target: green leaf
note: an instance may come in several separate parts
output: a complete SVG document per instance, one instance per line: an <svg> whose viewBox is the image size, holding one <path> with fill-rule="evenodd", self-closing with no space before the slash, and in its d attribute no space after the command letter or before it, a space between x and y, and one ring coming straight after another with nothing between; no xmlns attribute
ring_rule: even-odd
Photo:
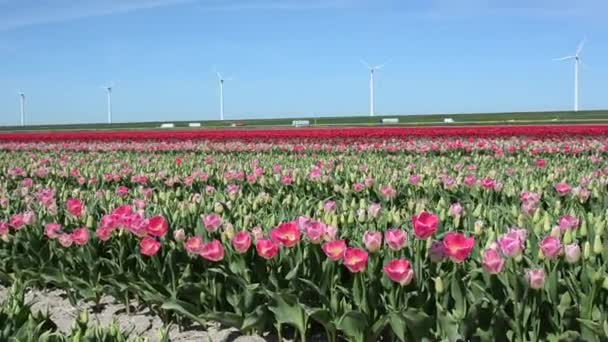
<svg viewBox="0 0 608 342"><path fill-rule="evenodd" d="M354 341L359 342L365 342L366 332L369 327L369 323L365 315L358 311L349 311L344 314L339 320L337 326L340 331L345 335L350 338Z"/></svg>
<svg viewBox="0 0 608 342"><path fill-rule="evenodd" d="M272 293L272 297L274 301L274 305L268 308L275 314L275 318L277 322L291 325L299 331L303 339L306 331L307 319L305 311L299 303L294 295Z"/></svg>
<svg viewBox="0 0 608 342"><path fill-rule="evenodd" d="M420 309L409 309L401 313L404 318L409 332L414 336L416 340L422 340L425 336L430 338L431 334L430 333L434 323L430 316Z"/></svg>
<svg viewBox="0 0 608 342"><path fill-rule="evenodd" d="M205 319L201 318L201 313L195 306L185 302L174 299L164 302L161 307L161 308L165 310L178 312L178 313L182 314L196 322L202 325L206 323Z"/></svg>
<svg viewBox="0 0 608 342"><path fill-rule="evenodd" d="M405 320L403 316L397 313L392 313L389 315L389 319L390 325L392 330L400 341L405 341L406 337L405 336L406 324Z"/></svg>

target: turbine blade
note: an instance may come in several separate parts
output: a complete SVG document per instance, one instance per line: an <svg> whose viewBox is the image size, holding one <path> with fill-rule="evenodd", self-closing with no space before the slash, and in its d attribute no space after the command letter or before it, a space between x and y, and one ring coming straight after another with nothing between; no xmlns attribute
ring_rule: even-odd
<svg viewBox="0 0 608 342"><path fill-rule="evenodd" d="M555 61L563 61L565 60L572 59L576 58L576 56L566 56L564 57L552 59Z"/></svg>
<svg viewBox="0 0 608 342"><path fill-rule="evenodd" d="M390 59L389 61L385 62L382 64L375 66L374 69L380 69L384 67L389 63L390 63Z"/></svg>
<svg viewBox="0 0 608 342"><path fill-rule="evenodd" d="M576 55L577 57L580 54L584 46L586 41L586 36L579 44L577 48Z"/></svg>
<svg viewBox="0 0 608 342"><path fill-rule="evenodd" d="M217 74L218 79L221 80L222 80L222 76L220 72L216 72Z"/></svg>
<svg viewBox="0 0 608 342"><path fill-rule="evenodd" d="M366 68L371 69L372 69L372 68L365 60L361 59L360 60L360 61Z"/></svg>

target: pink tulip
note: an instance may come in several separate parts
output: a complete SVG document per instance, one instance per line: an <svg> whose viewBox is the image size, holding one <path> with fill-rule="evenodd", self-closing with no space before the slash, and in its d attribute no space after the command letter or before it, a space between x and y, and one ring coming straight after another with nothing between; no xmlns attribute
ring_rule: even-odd
<svg viewBox="0 0 608 342"><path fill-rule="evenodd" d="M409 179L409 183L412 185L418 185L421 179L421 177L417 175L410 175Z"/></svg>
<svg viewBox="0 0 608 342"><path fill-rule="evenodd" d="M497 274L501 272L504 265L505 261L501 256L499 252L495 249L486 249L483 255L482 266L484 270L488 273L493 274Z"/></svg>
<svg viewBox="0 0 608 342"><path fill-rule="evenodd" d="M326 226L325 233L323 239L326 241L331 241L335 239L337 234L338 230L336 227L330 226Z"/></svg>
<svg viewBox="0 0 608 342"><path fill-rule="evenodd" d="M353 191L354 191L358 193L363 191L365 189L365 185L361 183L355 183L352 185Z"/></svg>
<svg viewBox="0 0 608 342"><path fill-rule="evenodd" d="M110 238L113 231L114 230L110 227L106 227L102 226L96 230L96 234L97 238L101 241L108 241Z"/></svg>
<svg viewBox="0 0 608 342"><path fill-rule="evenodd" d="M384 238L387 244L391 250L398 251L405 247L407 240L407 236L404 231L397 229L390 229L385 232Z"/></svg>
<svg viewBox="0 0 608 342"><path fill-rule="evenodd" d="M255 241L262 239L264 235L262 229L259 227L255 227L251 229L252 234L254 238L254 242Z"/></svg>
<svg viewBox="0 0 608 342"><path fill-rule="evenodd" d="M382 234L381 232L377 232L367 231L366 233L365 231L363 238L363 242L367 250L371 253L375 253L379 251L382 245Z"/></svg>
<svg viewBox="0 0 608 342"><path fill-rule="evenodd" d="M84 207L81 201L77 199L71 198L67 200L66 205L67 210L69 214L77 218L82 216L84 211Z"/></svg>
<svg viewBox="0 0 608 342"><path fill-rule="evenodd" d="M45 234L48 238L53 239L59 238L58 237L62 234L61 230L62 226L60 224L56 223L49 223L45 225Z"/></svg>
<svg viewBox="0 0 608 342"><path fill-rule="evenodd" d="M21 229L25 226L25 222L24 219L23 214L16 214L12 216L11 217L9 223L12 228L17 231Z"/></svg>
<svg viewBox="0 0 608 342"><path fill-rule="evenodd" d="M124 197L128 195L129 191L129 189L127 187L123 186L119 186L116 190L116 194L120 197Z"/></svg>
<svg viewBox="0 0 608 342"><path fill-rule="evenodd" d="M250 248L252 241L251 235L248 232L244 231L239 231L233 238L231 242L234 249L239 253L245 253Z"/></svg>
<svg viewBox="0 0 608 342"><path fill-rule="evenodd" d="M462 215L463 209L462 205L459 203L453 203L450 207L448 213L449 211L449 215L454 217Z"/></svg>
<svg viewBox="0 0 608 342"><path fill-rule="evenodd" d="M259 239L256 243L256 250L258 255L264 259L269 260L275 257L278 253L279 249L279 245L270 239Z"/></svg>
<svg viewBox="0 0 608 342"><path fill-rule="evenodd" d="M141 240L139 245L141 254L147 256L153 256L160 250L161 244L155 239L151 237L145 237L145 238Z"/></svg>
<svg viewBox="0 0 608 342"><path fill-rule="evenodd" d="M203 245L203 241L201 237L197 236L187 239L187 240L185 244L185 248L188 253L196 254L200 254L202 251Z"/></svg>
<svg viewBox="0 0 608 342"><path fill-rule="evenodd" d="M330 213L335 212L336 210L336 202L334 201L326 201L324 204L324 211Z"/></svg>
<svg viewBox="0 0 608 342"><path fill-rule="evenodd" d="M207 260L215 262L221 261L224 257L224 250L223 246L219 240L213 240L210 242L202 245L202 249L200 253L201 257Z"/></svg>
<svg viewBox="0 0 608 342"><path fill-rule="evenodd" d="M326 225L320 222L311 222L306 228L306 234L308 238L313 244L320 244L325 234L326 229Z"/></svg>
<svg viewBox="0 0 608 342"><path fill-rule="evenodd" d="M152 236L161 237L165 236L168 230L168 224L164 217L162 216L155 216L151 218L150 217L148 224L146 228L147 233Z"/></svg>
<svg viewBox="0 0 608 342"><path fill-rule="evenodd" d="M396 259L398 260L393 260L384 266L384 272L388 278L394 282L398 283L403 286L409 285L413 279L414 273L412 269L408 260L404 259Z"/></svg>
<svg viewBox="0 0 608 342"><path fill-rule="evenodd" d="M71 234L71 238L72 240L76 245L83 246L87 244L90 238L90 235L88 229L84 227L80 227L82 228L75 229Z"/></svg>
<svg viewBox="0 0 608 342"><path fill-rule="evenodd" d="M581 255L581 251L580 246L576 243L572 243L574 244L569 244L564 246L565 259L568 263L572 264L577 263L580 259Z"/></svg>
<svg viewBox="0 0 608 342"><path fill-rule="evenodd" d="M344 240L335 240L327 242L322 245L322 249L328 258L334 261L337 261L342 259L346 250L347 246Z"/></svg>
<svg viewBox="0 0 608 342"><path fill-rule="evenodd" d="M174 231L173 236L175 241L178 242L184 242L186 239L186 234L184 230L185 229L178 229Z"/></svg>
<svg viewBox="0 0 608 342"><path fill-rule="evenodd" d="M281 224L276 228L272 229L270 235L272 240L286 247L290 248L296 245L300 241L301 233L296 223L294 222L289 222Z"/></svg>
<svg viewBox="0 0 608 342"><path fill-rule="evenodd" d="M415 237L421 240L425 240L432 236L437 230L439 219L437 215L426 212L423 212L418 215L412 216L412 221Z"/></svg>
<svg viewBox="0 0 608 342"><path fill-rule="evenodd" d="M203 219L203 224L206 230L210 233L216 232L222 224L222 220L220 216L216 214L209 214L211 215L206 215Z"/></svg>
<svg viewBox="0 0 608 342"><path fill-rule="evenodd" d="M570 215L564 215L566 216L562 216L559 220L559 226L562 231L565 231L569 229L576 229L579 225L579 221L577 218Z"/></svg>
<svg viewBox="0 0 608 342"><path fill-rule="evenodd" d="M522 236L517 231L513 230L508 233L500 237L497 241L499 247L502 254L508 257L515 257L521 254L525 248L525 239L522 240Z"/></svg>
<svg viewBox="0 0 608 342"><path fill-rule="evenodd" d="M380 192L382 195L386 200L390 200L394 198L395 197L397 193L392 186L381 186L380 188Z"/></svg>
<svg viewBox="0 0 608 342"><path fill-rule="evenodd" d="M534 269L528 270L526 274L526 278L530 287L531 288L537 290L541 289L544 287L545 279L545 274L544 269L540 268L538 269Z"/></svg>
<svg viewBox="0 0 608 342"><path fill-rule="evenodd" d="M559 182L561 183L557 183L554 188L557 192L559 196L566 196L571 190L571 186L564 182Z"/></svg>
<svg viewBox="0 0 608 342"><path fill-rule="evenodd" d="M367 263L368 257L368 253L360 248L347 248L345 252L344 251L343 262L344 266L352 273L356 273L361 272L365 269Z"/></svg>
<svg viewBox="0 0 608 342"><path fill-rule="evenodd" d="M562 245L560 239L556 237L552 236L547 236L541 241L539 245L542 252L544 256L548 259L553 259L557 258L560 254L562 250Z"/></svg>
<svg viewBox="0 0 608 342"><path fill-rule="evenodd" d="M7 222L1 221L0 222L0 236L3 236L8 234L9 232L9 226Z"/></svg>
<svg viewBox="0 0 608 342"><path fill-rule="evenodd" d="M58 239L57 239L61 246L62 246L65 248L67 248L71 246L73 242L70 234L67 234L63 233L59 235Z"/></svg>
<svg viewBox="0 0 608 342"><path fill-rule="evenodd" d="M380 204L374 203L372 203L368 208L368 213L369 217L373 218L377 218L379 216L381 209L381 208Z"/></svg>
<svg viewBox="0 0 608 342"><path fill-rule="evenodd" d="M448 232L443 240L444 250L445 254L453 261L457 263L465 261L471 253L475 243L475 239L473 237L467 238L463 234L455 232Z"/></svg>

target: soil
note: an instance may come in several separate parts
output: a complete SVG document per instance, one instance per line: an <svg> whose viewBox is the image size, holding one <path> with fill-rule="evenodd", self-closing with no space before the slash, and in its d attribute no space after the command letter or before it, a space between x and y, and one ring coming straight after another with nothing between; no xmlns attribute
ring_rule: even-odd
<svg viewBox="0 0 608 342"><path fill-rule="evenodd" d="M86 309L89 314L89 323L106 327L114 321L118 322L123 331L132 331L132 336L147 337L151 342L159 340L158 331L164 327L160 318L154 315L147 310L131 312L131 314L127 314L124 305L115 303L111 297L103 297L98 308L94 308L92 304L82 303L76 307L72 306L62 291L54 290L41 291L37 290L29 290L26 294L26 303L32 304L32 311L48 312L61 332L69 332L72 325L77 319L78 313ZM180 342L190 341L213 342L252 342L277 341L276 337L268 334L263 337L258 335L242 335L237 329L226 329L217 324L211 324L204 326L194 324L185 328L180 328L174 325L170 328L169 335L171 341ZM0 286L0 303L7 298L8 288Z"/></svg>

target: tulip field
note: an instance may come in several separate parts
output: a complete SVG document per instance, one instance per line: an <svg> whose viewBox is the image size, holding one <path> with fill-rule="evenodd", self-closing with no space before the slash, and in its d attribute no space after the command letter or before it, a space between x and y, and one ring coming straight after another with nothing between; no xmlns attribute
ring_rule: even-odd
<svg viewBox="0 0 608 342"><path fill-rule="evenodd" d="M304 342L320 336L326 341L608 341L608 158L608 128L604 126L505 127L344 129L191 132L115 132L15 134L0 135L0 283L7 286L17 282L32 288L64 290L71 303L98 302L107 295L130 311L146 307L165 322L182 326L218 322L247 334L270 333Z"/></svg>

